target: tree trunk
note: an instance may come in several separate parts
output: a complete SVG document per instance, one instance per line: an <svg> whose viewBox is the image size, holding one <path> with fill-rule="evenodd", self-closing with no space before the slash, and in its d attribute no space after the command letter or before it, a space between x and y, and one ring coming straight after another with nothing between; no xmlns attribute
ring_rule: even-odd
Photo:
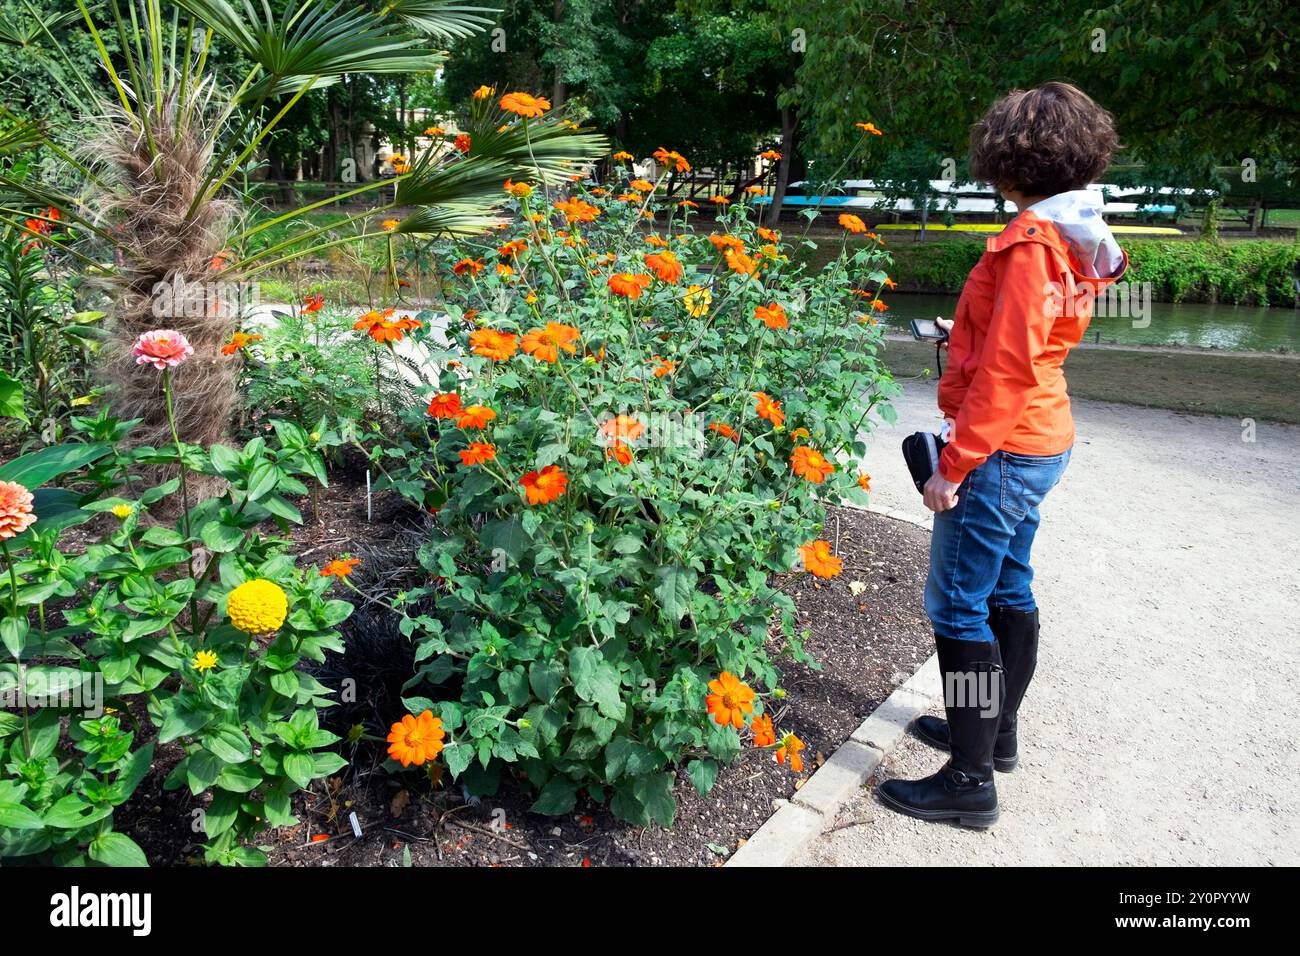
<svg viewBox="0 0 1300 956"><path fill-rule="evenodd" d="M777 228L781 216L784 199L789 183L791 166L795 144L795 132L798 121L794 107L787 105L781 108L781 120L782 134L780 151L782 156L778 163L777 177L772 199L765 220L769 228Z"/></svg>

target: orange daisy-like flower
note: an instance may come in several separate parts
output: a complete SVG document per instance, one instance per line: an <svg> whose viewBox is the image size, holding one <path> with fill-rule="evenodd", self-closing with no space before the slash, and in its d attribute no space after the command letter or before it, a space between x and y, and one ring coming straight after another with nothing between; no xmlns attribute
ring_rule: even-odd
<svg viewBox="0 0 1300 956"><path fill-rule="evenodd" d="M580 222L592 222L601 214L601 210L597 207L577 198L554 203L554 208L563 214L569 223Z"/></svg>
<svg viewBox="0 0 1300 956"><path fill-rule="evenodd" d="M482 85L471 93L472 99L481 100L490 98L495 92L495 88L486 85Z"/></svg>
<svg viewBox="0 0 1300 956"><path fill-rule="evenodd" d="M465 133L461 133L456 136L453 142L453 148L464 154L469 153L471 146L471 139L469 135Z"/></svg>
<svg viewBox="0 0 1300 956"><path fill-rule="evenodd" d="M764 392L757 392L753 395L756 405L756 412L759 417L769 420L775 426L779 427L784 423L785 414L781 407L781 403Z"/></svg>
<svg viewBox="0 0 1300 956"><path fill-rule="evenodd" d="M852 233L862 233L866 232L866 226L862 219L855 215L849 214L841 214L838 218L839 225L843 228Z"/></svg>
<svg viewBox="0 0 1300 956"><path fill-rule="evenodd" d="M665 250L659 253L647 254L644 258L646 265L661 281L675 285L682 277L684 273L683 267L673 252Z"/></svg>
<svg viewBox="0 0 1300 956"><path fill-rule="evenodd" d="M749 275L754 273L758 266L758 262L746 253L729 249L724 252L726 263L731 270L742 275Z"/></svg>
<svg viewBox="0 0 1300 956"><path fill-rule="evenodd" d="M877 299L878 300L873 300L872 305L873 310L883 312L888 310L888 305L882 301Z"/></svg>
<svg viewBox="0 0 1300 956"><path fill-rule="evenodd" d="M444 135L446 131L443 127L434 125L426 128L424 131L423 135L427 137L435 137Z"/></svg>
<svg viewBox="0 0 1300 956"><path fill-rule="evenodd" d="M518 349L519 345L519 339L517 335L492 329L478 329L471 333L469 338L471 350L474 354L496 361L505 361L511 358Z"/></svg>
<svg viewBox="0 0 1300 956"><path fill-rule="evenodd" d="M860 129L867 133L878 136L884 136L883 131L879 130L873 123L867 122L859 122L854 124L856 128Z"/></svg>
<svg viewBox="0 0 1300 956"><path fill-rule="evenodd" d="M557 465L548 465L540 470L527 473L519 481L524 488L527 503L531 505L545 504L555 500L566 491L568 476Z"/></svg>
<svg viewBox="0 0 1300 956"><path fill-rule="evenodd" d="M533 329L526 333L522 340L522 349L536 360L553 363L557 362L561 348L570 355L576 354L576 343L580 337L580 331L573 326L549 321L543 329Z"/></svg>
<svg viewBox="0 0 1300 956"><path fill-rule="evenodd" d="M666 167L670 167L679 173L691 171L691 165L680 153L660 147L652 154L655 160Z"/></svg>
<svg viewBox="0 0 1300 956"><path fill-rule="evenodd" d="M0 481L0 540L9 540L20 534L37 521L33 511L34 495L24 486L16 482L8 481Z"/></svg>
<svg viewBox="0 0 1300 956"><path fill-rule="evenodd" d="M396 219L385 219L382 223L382 228L386 231L392 231L396 229L400 223L400 220Z"/></svg>
<svg viewBox="0 0 1300 956"><path fill-rule="evenodd" d="M516 198L526 198L531 195L533 191L533 187L526 182L516 183L511 179L507 179L502 188L512 196Z"/></svg>
<svg viewBox="0 0 1300 956"><path fill-rule="evenodd" d="M516 257L521 253L527 250L528 244L526 240L522 239L516 239L507 242L498 248L498 254L504 257Z"/></svg>
<svg viewBox="0 0 1300 956"><path fill-rule="evenodd" d="M772 329L783 329L788 327L788 318L782 307L776 303L772 303L767 306L756 306L754 315L756 319L763 321L766 326Z"/></svg>
<svg viewBox="0 0 1300 956"><path fill-rule="evenodd" d="M345 559L335 559L326 564L319 572L320 577L333 577L344 578L351 574L361 563L360 559L352 558Z"/></svg>
<svg viewBox="0 0 1300 956"><path fill-rule="evenodd" d="M731 726L737 729L743 729L746 714L752 714L755 692L731 673L723 670L717 679L707 682L710 693L706 698L706 710L720 726Z"/></svg>
<svg viewBox="0 0 1300 956"><path fill-rule="evenodd" d="M775 757L777 763L788 764L793 772L798 773L803 770L803 762L800 752L805 748L805 744L791 731L782 737L780 746L777 750Z"/></svg>
<svg viewBox="0 0 1300 956"><path fill-rule="evenodd" d="M647 193L653 191L654 185L647 180L639 179L635 179L629 182L629 188L638 192Z"/></svg>
<svg viewBox="0 0 1300 956"><path fill-rule="evenodd" d="M600 430L602 435L609 439L619 440L636 441L645 433L645 425L634 416L618 415L603 422Z"/></svg>
<svg viewBox="0 0 1300 956"><path fill-rule="evenodd" d="M824 579L829 579L842 572L842 560L831 553L829 543L823 540L815 540L799 547L798 551L803 560L806 570L815 576Z"/></svg>
<svg viewBox="0 0 1300 956"><path fill-rule="evenodd" d="M897 283L893 280L886 276L882 283L883 285L891 290L895 290L897 287Z"/></svg>
<svg viewBox="0 0 1300 956"><path fill-rule="evenodd" d="M457 418L456 423L457 427L464 429L474 428L483 429L493 420L497 417L497 413L489 407L481 405L472 405L463 409Z"/></svg>
<svg viewBox="0 0 1300 956"><path fill-rule="evenodd" d="M799 446L794 451L791 457L792 466L795 474L815 484L822 484L826 478L836 470L834 465L830 462L819 452L809 446Z"/></svg>
<svg viewBox="0 0 1300 956"><path fill-rule="evenodd" d="M647 274L617 273L610 276L607 281L608 287L614 294L634 300L640 297L643 291L649 288L651 281L651 276Z"/></svg>
<svg viewBox="0 0 1300 956"><path fill-rule="evenodd" d="M779 232L766 227L758 227L757 232L758 236L768 242L773 243L779 242L780 238Z"/></svg>
<svg viewBox="0 0 1300 956"><path fill-rule="evenodd" d="M526 118L540 118L544 112L550 109L552 105L549 100L521 92L506 93L500 100L499 104L502 109Z"/></svg>
<svg viewBox="0 0 1300 956"><path fill-rule="evenodd" d="M774 745L776 741L774 726L769 715L755 715L751 722L751 730L753 734L752 744L757 747L766 747Z"/></svg>
<svg viewBox="0 0 1300 956"><path fill-rule="evenodd" d="M500 276L507 277L514 275L515 271L510 265L503 263L497 263L495 269L496 273Z"/></svg>
<svg viewBox="0 0 1300 956"><path fill-rule="evenodd" d="M618 151L612 154L612 158L616 161L623 162L634 160L633 154L625 151Z"/></svg>
<svg viewBox="0 0 1300 956"><path fill-rule="evenodd" d="M467 273L471 275L476 275L486 268L485 264L480 260L469 258L460 259L453 267L453 274L460 275Z"/></svg>
<svg viewBox="0 0 1300 956"><path fill-rule="evenodd" d="M633 460L633 453L627 444L621 441L614 441L606 450L606 457L616 460L620 465L625 466L629 465Z"/></svg>
<svg viewBox="0 0 1300 956"><path fill-rule="evenodd" d="M713 422L708 425L708 429L728 438L737 443L739 442L739 433L731 426L725 423L717 422Z"/></svg>
<svg viewBox="0 0 1300 956"><path fill-rule="evenodd" d="M465 466L474 466L494 459L496 455L496 450L494 445L490 443L474 442L458 452L460 459Z"/></svg>
<svg viewBox="0 0 1300 956"><path fill-rule="evenodd" d="M658 363L653 372L654 378L661 378L671 374L676 370L676 362L669 360L664 360L660 355L654 355L650 361L654 363Z"/></svg>
<svg viewBox="0 0 1300 956"><path fill-rule="evenodd" d="M759 154L759 158L772 162L778 161L782 158L782 154L776 150L768 150Z"/></svg>
<svg viewBox="0 0 1300 956"><path fill-rule="evenodd" d="M730 250L740 252L745 251L745 245L743 240L731 234L717 234L715 233L708 236L709 241L721 252L725 253Z"/></svg>
<svg viewBox="0 0 1300 956"><path fill-rule="evenodd" d="M431 400L426 410L427 414L435 418L455 418L462 414L461 398L457 392L437 394Z"/></svg>
<svg viewBox="0 0 1300 956"><path fill-rule="evenodd" d="M325 300L323 294L317 294L313 295L307 295L301 308L301 314L313 314L320 311L323 307Z"/></svg>
<svg viewBox="0 0 1300 956"><path fill-rule="evenodd" d="M871 476L867 473L864 472L859 474L857 482L864 492L870 492L871 488Z"/></svg>
<svg viewBox="0 0 1300 956"><path fill-rule="evenodd" d="M763 195L765 191L761 186L755 185L747 186L744 191L750 195Z"/></svg>
<svg viewBox="0 0 1300 956"><path fill-rule="evenodd" d="M720 207L724 207L730 205L731 201L728 197L720 196L716 196L710 197L708 201L714 203Z"/></svg>
<svg viewBox="0 0 1300 956"><path fill-rule="evenodd" d="M221 349L222 354L229 356L234 354L253 342L262 340L261 334L249 334L237 331L233 335L230 341L223 345Z"/></svg>
<svg viewBox="0 0 1300 956"><path fill-rule="evenodd" d="M407 713L400 722L392 724L387 739L389 744L388 755L406 767L413 765L420 766L426 762L435 760L444 748L445 733L441 719L433 715L432 711L426 710L417 717Z"/></svg>
<svg viewBox="0 0 1300 956"><path fill-rule="evenodd" d="M677 206L688 209L693 208L699 208L698 203L688 199L684 199L677 202Z"/></svg>
<svg viewBox="0 0 1300 956"><path fill-rule="evenodd" d="M626 203L638 203L643 199L640 195L634 192L625 192L617 195L615 198L616 201Z"/></svg>
<svg viewBox="0 0 1300 956"><path fill-rule="evenodd" d="M645 240L647 244L661 248L666 247L670 244L660 236L653 234L645 236Z"/></svg>

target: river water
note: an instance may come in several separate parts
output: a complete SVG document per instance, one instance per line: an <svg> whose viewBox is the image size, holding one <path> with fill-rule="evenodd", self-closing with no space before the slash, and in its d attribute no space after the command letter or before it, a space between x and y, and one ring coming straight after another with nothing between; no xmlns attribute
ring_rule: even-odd
<svg viewBox="0 0 1300 956"><path fill-rule="evenodd" d="M1143 320L1106 316L1093 318L1085 341L1102 343L1177 346L1243 351L1300 351L1300 310L1272 307L1197 304L1150 303L1150 316ZM958 297L953 295L911 294L895 293L887 297L889 323L906 332L911 318L952 317Z"/></svg>

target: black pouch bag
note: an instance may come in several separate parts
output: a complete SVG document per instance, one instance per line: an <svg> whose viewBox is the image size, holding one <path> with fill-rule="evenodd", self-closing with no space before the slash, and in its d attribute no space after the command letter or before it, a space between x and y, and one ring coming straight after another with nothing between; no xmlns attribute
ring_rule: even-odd
<svg viewBox="0 0 1300 956"><path fill-rule="evenodd" d="M918 491L923 492L925 484L938 468L939 458L947 442L936 435L928 432L917 432L906 437L902 443L902 453L911 476Z"/></svg>

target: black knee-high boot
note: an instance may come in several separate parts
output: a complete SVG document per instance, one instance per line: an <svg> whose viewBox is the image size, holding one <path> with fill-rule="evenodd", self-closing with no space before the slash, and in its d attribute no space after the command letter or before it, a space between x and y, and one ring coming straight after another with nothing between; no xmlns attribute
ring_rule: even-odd
<svg viewBox="0 0 1300 956"><path fill-rule="evenodd" d="M1009 773L1018 766L1017 714L1036 667L1040 628L1038 610L1029 612L1003 607L990 607L989 625L998 643L1004 667L1007 690L1005 705L993 756L995 770ZM915 721L913 728L916 735L929 744L945 750L949 748L949 729L944 719L924 714Z"/></svg>
<svg viewBox="0 0 1300 956"><path fill-rule="evenodd" d="M936 636L939 662L944 681L945 706L950 730L950 759L938 773L918 781L888 780L878 788L881 800L890 808L929 821L955 820L965 826L988 827L998 819L997 797L993 777L993 751L1006 694L1003 666L997 643L954 640Z"/></svg>

